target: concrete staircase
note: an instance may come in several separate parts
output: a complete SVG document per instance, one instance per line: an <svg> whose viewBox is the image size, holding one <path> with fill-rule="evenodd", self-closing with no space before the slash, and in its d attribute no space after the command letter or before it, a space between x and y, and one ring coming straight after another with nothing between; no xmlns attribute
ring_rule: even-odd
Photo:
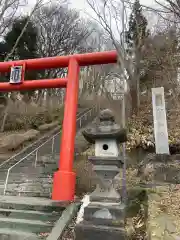
<svg viewBox="0 0 180 240"><path fill-rule="evenodd" d="M53 173L57 170L59 158L60 144L60 136L57 136L54 142L54 150L52 155L51 148L48 144L42 149L38 150L38 157L36 156L36 152L27 157L25 156L30 152L26 152L24 156L20 155L0 167L0 240L36 240L40 239L57 240L61 228L56 226L60 220L67 218L61 215L68 209L59 202L54 202L50 200L51 196L53 177ZM5 183L7 174L9 168L15 165L17 164L10 172L5 196L3 196ZM93 120L92 118L80 124L82 128L84 126L89 122ZM20 160L25 157L25 159L19 163ZM35 159L37 159L36 165L35 163ZM30 151L33 151L32 146ZM78 131L80 127L77 126ZM67 207L71 206L69 203Z"/></svg>
<svg viewBox="0 0 180 240"><path fill-rule="evenodd" d="M54 202L50 200L42 198L26 197L20 197L4 196L0 198L0 240L31 240L46 239L51 233L52 229L55 225L57 221L61 216L66 206L58 202Z"/></svg>
<svg viewBox="0 0 180 240"><path fill-rule="evenodd" d="M51 155L45 155L47 156L43 156L39 157L36 167L33 165L31 160L26 160L28 161L23 162L19 165L10 173L7 187L6 191L6 195L18 196L41 197L51 198L53 175L58 166L57 164L59 159L59 155L56 155L52 157ZM6 176L7 171L0 169L0 179L1 179L4 174L3 180L1 180L0 181L0 194L3 194L4 186L4 180Z"/></svg>
<svg viewBox="0 0 180 240"><path fill-rule="evenodd" d="M40 239L57 240L61 231L62 223L59 223L60 220L64 221L65 217L61 217L63 213L67 210L66 207L71 205L68 203L65 204L60 202L50 200L52 188L53 177L53 173L57 168L57 163L59 159L59 154L52 157L51 155L40 157L35 168L30 159L23 163L17 166L9 176L7 191L5 196L2 196L4 188L4 180L0 180L0 240L36 240ZM0 178L6 175L3 169L1 169Z"/></svg>
<svg viewBox="0 0 180 240"><path fill-rule="evenodd" d="M20 196L39 197L51 198L52 185L53 177L54 172L56 171L58 167L60 147L60 137L58 134L54 141L54 150L52 155L51 148L51 143L44 146L38 150L37 161L35 165L36 152L25 158L21 163L17 163L22 159L16 158L4 165L0 169L0 195L2 195L4 190L7 173L9 168L17 164L9 173L9 176L6 191L6 195L16 196ZM88 123L88 118L87 120L80 126L83 127ZM77 124L77 130L80 130L80 128ZM77 132L77 136L81 133L79 132L81 131ZM94 119L90 119L91 122Z"/></svg>

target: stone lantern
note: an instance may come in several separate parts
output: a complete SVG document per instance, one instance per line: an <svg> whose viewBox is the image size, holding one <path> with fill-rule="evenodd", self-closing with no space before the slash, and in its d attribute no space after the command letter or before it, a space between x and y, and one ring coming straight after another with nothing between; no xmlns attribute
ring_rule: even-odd
<svg viewBox="0 0 180 240"><path fill-rule="evenodd" d="M94 192L89 195L90 203L85 207L84 212L83 221L77 224L75 232L76 232L76 240L85 240L98 239L102 238L105 240L116 240L125 239L126 237L124 226L125 218L125 205L122 203L120 193L116 191L113 185L113 180L118 173L123 164L123 159L120 153L119 148L119 144L127 141L127 137L126 130L121 128L118 124L115 123L115 119L112 112L108 109L101 111L99 118L99 124L97 124L93 127L84 130L83 134L86 140L90 143L95 145L95 155L88 158L92 165L95 172L97 176L97 186Z"/></svg>

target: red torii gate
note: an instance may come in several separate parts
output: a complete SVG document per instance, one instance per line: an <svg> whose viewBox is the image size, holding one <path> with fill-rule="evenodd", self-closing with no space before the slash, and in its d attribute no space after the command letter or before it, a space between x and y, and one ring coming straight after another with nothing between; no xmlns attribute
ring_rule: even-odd
<svg viewBox="0 0 180 240"><path fill-rule="evenodd" d="M79 76L80 66L84 66L93 65L115 63L117 62L117 51L109 51L105 52L98 52L94 53L78 54L67 56L62 56L43 58L33 59L14 61L4 62L0 62L0 73L10 72L12 67L21 67L21 81L15 84L4 82L0 82L0 92L30 90L40 89L47 88L67 88L66 95L62 134L61 149L60 153L59 170L55 172L54 177L52 195L52 200L69 201L74 200L75 188L76 176L72 169L73 169L74 147L76 131L76 117L78 96L79 82ZM52 68L64 68L68 66L68 74L66 78L47 79L24 81L24 76L25 70L40 70Z"/></svg>

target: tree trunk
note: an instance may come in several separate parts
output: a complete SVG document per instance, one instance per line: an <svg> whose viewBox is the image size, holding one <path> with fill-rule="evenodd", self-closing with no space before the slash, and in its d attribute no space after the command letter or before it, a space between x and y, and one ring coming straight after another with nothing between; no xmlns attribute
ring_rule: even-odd
<svg viewBox="0 0 180 240"><path fill-rule="evenodd" d="M140 51L136 46L135 55L135 62L134 66L133 79L131 79L130 84L131 82L130 91L130 92L132 100L132 111L133 113L138 115L139 114L140 100L140 59L141 59L140 55Z"/></svg>
<svg viewBox="0 0 180 240"><path fill-rule="evenodd" d="M4 114L2 122L1 129L0 131L3 132L4 132L4 130L7 118L9 109L9 101L7 101L7 105L5 107Z"/></svg>
<svg viewBox="0 0 180 240"><path fill-rule="evenodd" d="M131 101L132 107L132 114L137 114L138 112L139 105L138 104L137 88L137 84L136 86L134 85L133 84L130 88Z"/></svg>

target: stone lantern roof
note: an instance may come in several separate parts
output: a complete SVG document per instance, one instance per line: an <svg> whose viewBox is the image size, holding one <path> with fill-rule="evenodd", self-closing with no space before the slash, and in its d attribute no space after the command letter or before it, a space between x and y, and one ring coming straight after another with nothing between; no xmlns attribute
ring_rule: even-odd
<svg viewBox="0 0 180 240"><path fill-rule="evenodd" d="M108 109L101 111L100 115L99 116L99 120L100 120L99 124L97 124L88 128L83 131L83 135L84 137L89 143L94 144L96 140L107 139L111 139L115 140L119 143L122 143L127 141L127 133L126 129L121 128L118 124L115 123L115 119L112 111Z"/></svg>

